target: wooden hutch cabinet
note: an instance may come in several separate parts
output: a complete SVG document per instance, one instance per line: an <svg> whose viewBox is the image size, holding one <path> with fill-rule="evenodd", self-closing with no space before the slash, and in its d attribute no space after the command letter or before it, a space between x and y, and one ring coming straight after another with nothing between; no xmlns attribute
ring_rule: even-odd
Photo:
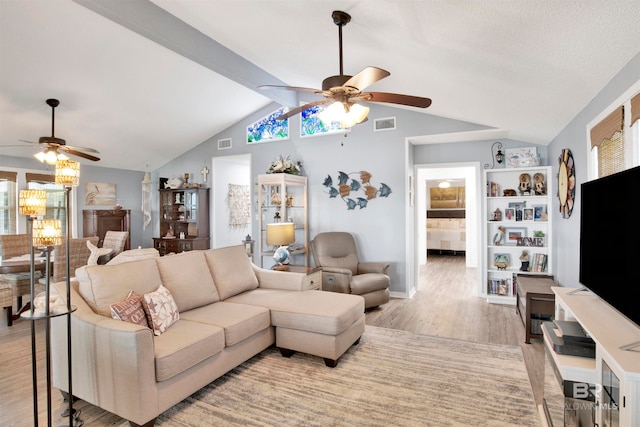
<svg viewBox="0 0 640 427"><path fill-rule="evenodd" d="M209 249L210 244L209 227L209 188L180 188L178 189L165 189L159 190L159 210L160 220L159 228L161 237L153 238L154 246L162 256L168 253L178 253L186 251L202 249Z"/></svg>
<svg viewBox="0 0 640 427"><path fill-rule="evenodd" d="M121 210L83 210L83 237L99 236L98 246L101 248L107 231L125 231L129 232L125 246L125 250L130 250L130 210L119 209Z"/></svg>

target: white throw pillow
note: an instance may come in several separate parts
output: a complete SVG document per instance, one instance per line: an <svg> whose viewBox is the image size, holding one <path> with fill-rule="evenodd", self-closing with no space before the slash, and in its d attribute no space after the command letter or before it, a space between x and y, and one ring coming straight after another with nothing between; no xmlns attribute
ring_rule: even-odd
<svg viewBox="0 0 640 427"><path fill-rule="evenodd" d="M147 320L155 335L160 335L166 331L169 327L179 319L179 313L178 308L173 297L168 289L161 285L155 292L145 294L142 301L143 307L147 316Z"/></svg>

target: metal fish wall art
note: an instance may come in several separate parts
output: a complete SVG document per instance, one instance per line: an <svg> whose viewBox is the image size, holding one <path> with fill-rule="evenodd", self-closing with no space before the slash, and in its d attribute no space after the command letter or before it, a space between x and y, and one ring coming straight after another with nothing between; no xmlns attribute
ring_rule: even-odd
<svg viewBox="0 0 640 427"><path fill-rule="evenodd" d="M366 171L346 173L342 171L338 171L337 180L336 185L330 174L324 179L323 184L326 188L330 198L338 198L338 195L345 203L348 210L355 210L356 206L360 209L366 208L369 201L377 197L388 197L392 192L390 187L382 182L377 188L370 183L372 175Z"/></svg>

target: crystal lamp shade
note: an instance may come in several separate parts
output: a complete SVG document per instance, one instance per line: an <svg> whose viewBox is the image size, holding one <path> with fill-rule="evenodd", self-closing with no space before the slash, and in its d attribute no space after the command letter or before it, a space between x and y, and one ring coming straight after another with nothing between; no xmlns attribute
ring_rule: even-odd
<svg viewBox="0 0 640 427"><path fill-rule="evenodd" d="M62 244L62 235L61 220L46 219L42 220L33 220L33 247L44 247L60 245Z"/></svg>
<svg viewBox="0 0 640 427"><path fill-rule="evenodd" d="M74 186L78 186L79 182L80 172L80 166L79 162L74 161L70 160L59 160L55 162L55 183L58 185L62 185L68 187Z"/></svg>
<svg viewBox="0 0 640 427"><path fill-rule="evenodd" d="M32 217L42 216L46 214L46 190L21 190L19 194L19 211L21 215L26 215Z"/></svg>

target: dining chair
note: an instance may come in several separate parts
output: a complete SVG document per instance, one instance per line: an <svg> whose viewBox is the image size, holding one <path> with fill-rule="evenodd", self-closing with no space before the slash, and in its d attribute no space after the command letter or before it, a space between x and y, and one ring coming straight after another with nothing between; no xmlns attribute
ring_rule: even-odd
<svg viewBox="0 0 640 427"><path fill-rule="evenodd" d="M112 257L122 253L125 248L129 233L128 231L114 231L110 230L106 231L104 240L101 248L108 248L113 250Z"/></svg>
<svg viewBox="0 0 640 427"><path fill-rule="evenodd" d="M11 299L16 298L16 309L19 310L22 306L22 296L30 294L30 271L17 273L8 273L0 274L0 291L7 289L11 289ZM30 254L31 247L30 234L9 234L7 235L0 235L0 255L3 259L26 256ZM40 272L36 270L35 278L37 285L35 289L38 293L45 289L37 283L38 280L41 276ZM8 294L5 290L3 298L7 298Z"/></svg>

